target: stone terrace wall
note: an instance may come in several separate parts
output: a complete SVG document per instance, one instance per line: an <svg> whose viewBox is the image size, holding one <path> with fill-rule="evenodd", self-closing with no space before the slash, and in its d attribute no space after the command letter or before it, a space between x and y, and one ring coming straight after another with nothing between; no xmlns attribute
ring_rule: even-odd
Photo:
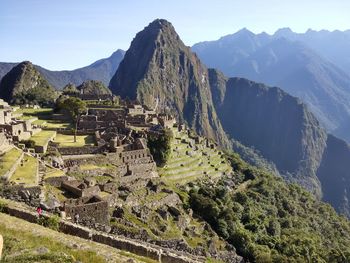
<svg viewBox="0 0 350 263"><path fill-rule="evenodd" d="M62 155L77 155L92 154L96 154L101 153L105 150L105 146L104 145L102 146L91 146L73 147L59 147L58 150L61 154Z"/></svg>
<svg viewBox="0 0 350 263"><path fill-rule="evenodd" d="M204 257L199 257L188 254L167 249L157 246L120 237L110 235L100 232L65 221L60 221L59 230L64 233L67 234L80 237L86 239L111 246L121 250L128 251L137 255L153 259L163 263L187 263L204 262L206 261ZM36 212L27 210L9 205L4 210L5 213L23 219L32 223L37 223L38 218ZM46 217L48 216L44 215L42 216Z"/></svg>

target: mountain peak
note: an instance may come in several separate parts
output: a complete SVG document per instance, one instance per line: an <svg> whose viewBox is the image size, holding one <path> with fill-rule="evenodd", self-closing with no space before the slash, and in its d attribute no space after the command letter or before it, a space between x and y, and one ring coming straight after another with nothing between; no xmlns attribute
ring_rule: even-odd
<svg viewBox="0 0 350 263"><path fill-rule="evenodd" d="M274 35L277 36L289 36L295 33L288 27L284 27L286 28L281 28L276 31Z"/></svg>
<svg viewBox="0 0 350 263"><path fill-rule="evenodd" d="M57 95L55 91L41 74L30 61L25 61L18 64L5 75L1 81L0 86L0 90L1 98L11 103L38 103L42 105L46 105L52 103Z"/></svg>
<svg viewBox="0 0 350 263"><path fill-rule="evenodd" d="M181 40L171 23L165 20L156 19L135 36L117 71L111 80L109 85L112 92L124 98L135 99L151 108L156 108L157 111L170 113L182 122L186 123L200 134L203 134L210 138L215 139L223 144L228 142L225 134L217 117L212 101L207 68L201 63L197 57Z"/></svg>

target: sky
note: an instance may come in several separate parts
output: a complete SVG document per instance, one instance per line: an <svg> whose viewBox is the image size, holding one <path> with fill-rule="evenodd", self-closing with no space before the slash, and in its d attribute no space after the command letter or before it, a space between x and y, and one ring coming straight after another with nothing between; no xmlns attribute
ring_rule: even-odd
<svg viewBox="0 0 350 263"><path fill-rule="evenodd" d="M350 29L350 0L344 0L207 0L58 0L0 0L0 62L16 62L27 60L52 70L74 69L88 65L97 60L109 56L118 49L127 50L135 34L156 18L164 18L171 22L186 45L190 46L201 41L218 39L222 36L234 33L242 28L246 28L256 33L264 32L273 33L279 28L289 27L296 32L304 32L310 28L316 30L345 30Z"/></svg>

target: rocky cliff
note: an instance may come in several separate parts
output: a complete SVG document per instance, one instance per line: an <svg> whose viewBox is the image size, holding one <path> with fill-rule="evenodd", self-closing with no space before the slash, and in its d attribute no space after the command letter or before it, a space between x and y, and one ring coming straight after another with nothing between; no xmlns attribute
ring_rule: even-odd
<svg viewBox="0 0 350 263"><path fill-rule="evenodd" d="M169 112L177 116L180 121L185 122L198 133L217 140L222 146L227 146L228 141L225 133L222 128L214 107L212 101L211 90L209 85L208 70L180 39L172 25L165 20L156 20L151 23L142 31L138 33L132 42L130 48L127 52L116 73L111 80L110 85L112 92L125 98L136 99L145 104L151 107L156 107L159 112L164 111Z"/></svg>
<svg viewBox="0 0 350 263"><path fill-rule="evenodd" d="M320 185L316 176L316 171L321 160L326 139L326 133L321 127L314 115L308 111L305 105L298 99L289 95L280 89L275 87L270 87L241 78L234 78L226 79L222 74L215 70L210 70L210 77L215 106L224 129L231 136L245 145L257 149L265 158L274 163L281 174L287 175L289 179L297 180L304 186L320 195L321 193Z"/></svg>
<svg viewBox="0 0 350 263"><path fill-rule="evenodd" d="M27 61L21 63L16 66L9 72L5 75L1 81L0 86L0 97L5 100L11 103L21 104L28 103L37 103L43 105L48 105L54 102L57 95L56 91L51 87L47 81L35 67L32 63Z"/></svg>
<svg viewBox="0 0 350 263"><path fill-rule="evenodd" d="M329 134L327 141L326 146L320 166L317 172L318 177L321 183L324 196L324 201L328 202L338 209L338 211L344 214L350 218L350 201L349 203L350 195L350 146L345 142Z"/></svg>

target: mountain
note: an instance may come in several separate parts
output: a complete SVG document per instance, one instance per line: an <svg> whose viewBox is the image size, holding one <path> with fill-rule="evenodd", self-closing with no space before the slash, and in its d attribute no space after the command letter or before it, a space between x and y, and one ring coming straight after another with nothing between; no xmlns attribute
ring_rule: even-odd
<svg viewBox="0 0 350 263"><path fill-rule="evenodd" d="M350 126L350 106L348 102L350 98L350 77L339 67L329 61L304 43L295 41L289 36L294 34L291 30L284 29L271 36L264 33L256 35L247 30L240 31L235 34L224 37L216 41L199 43L191 47L208 66L214 66L222 70L229 76L243 77L270 85L280 87L292 95L301 98L318 118L322 124L330 132L350 142L350 135L347 131Z"/></svg>
<svg viewBox="0 0 350 263"><path fill-rule="evenodd" d="M270 171L277 169L279 173L292 182L297 182L320 197L328 201L339 211L344 211L349 208L347 201L350 192L333 193L330 189L332 185L324 182L333 178L336 182L349 175L342 173L330 173L334 166L347 167L345 161L341 157L338 163L329 161L327 157L333 147L331 140L316 117L301 100L288 94L279 88L271 87L241 78L228 78L218 70L207 69L190 49L183 44L172 25L164 20L155 20L142 31L137 34L119 67L112 79L109 86L112 92L122 97L137 100L160 111L172 113L181 121L185 122L196 131L217 141L224 147L238 149L243 152L242 156L253 163L267 165ZM247 49L261 50L260 45L254 45ZM240 37L246 37L250 32L242 31ZM337 203L336 198L340 193L343 201ZM335 151L331 158L338 158L339 151ZM254 161L255 155L260 160ZM347 188L348 184L339 187ZM342 144L347 144L338 139ZM242 50L246 48L244 43Z"/></svg>
<svg viewBox="0 0 350 263"><path fill-rule="evenodd" d="M111 78L113 76L117 69L121 60L123 59L125 52L119 49L110 56L110 57L99 60L95 62L88 66L70 71L66 70L62 71L51 71L46 69L39 66L35 66L42 74L48 81L51 85L57 89L61 89L68 84L71 83L77 86L78 85L87 80L92 79L102 81L104 85L108 85ZM0 63L0 79L16 65L18 63Z"/></svg>
<svg viewBox="0 0 350 263"><path fill-rule="evenodd" d="M313 114L307 109L305 104L278 88L274 87L270 87L241 78L233 78L227 79L219 72L215 70L210 70L210 78L215 107L224 129L228 134L245 145L256 149L267 159L273 161L280 173L301 184L308 189L314 192L319 196L321 195L321 188L316 176L316 172L322 156L327 135Z"/></svg>
<svg viewBox="0 0 350 263"><path fill-rule="evenodd" d="M155 107L159 111L167 111L177 116L179 120L185 122L198 133L217 140L222 145L227 145L228 141L225 133L222 128L218 118L212 101L211 90L209 84L207 68L201 63L197 57L180 39L174 28L168 21L157 19L148 25L143 31L139 32L133 40L129 49L126 53L124 59L120 64L116 73L111 80L109 86L113 93L120 95L123 98L136 99L150 107Z"/></svg>
<svg viewBox="0 0 350 263"><path fill-rule="evenodd" d="M17 104L36 103L43 105L48 105L54 102L54 101L57 96L57 92L50 85L47 81L35 67L32 63L26 61L17 65L8 72L2 79L0 83L0 97L8 102Z"/></svg>
<svg viewBox="0 0 350 263"><path fill-rule="evenodd" d="M86 81L85 81L80 85L76 89L84 94L95 95L106 95L111 94L111 91L100 81L92 80L88 80Z"/></svg>
<svg viewBox="0 0 350 263"><path fill-rule="evenodd" d="M350 52L349 48L350 44L350 31L338 31L340 30L331 31L325 30L317 31L309 29L306 33L296 33L289 29L285 28L277 31L273 36L275 38L279 38L283 37L290 40L300 42L306 45L336 65L344 71L350 76Z"/></svg>
<svg viewBox="0 0 350 263"><path fill-rule="evenodd" d="M317 173L319 179L321 183L324 195L324 201L331 203L333 206L338 208L338 210L350 218L350 172L350 146L343 141L329 134L327 141L326 146L320 166Z"/></svg>

